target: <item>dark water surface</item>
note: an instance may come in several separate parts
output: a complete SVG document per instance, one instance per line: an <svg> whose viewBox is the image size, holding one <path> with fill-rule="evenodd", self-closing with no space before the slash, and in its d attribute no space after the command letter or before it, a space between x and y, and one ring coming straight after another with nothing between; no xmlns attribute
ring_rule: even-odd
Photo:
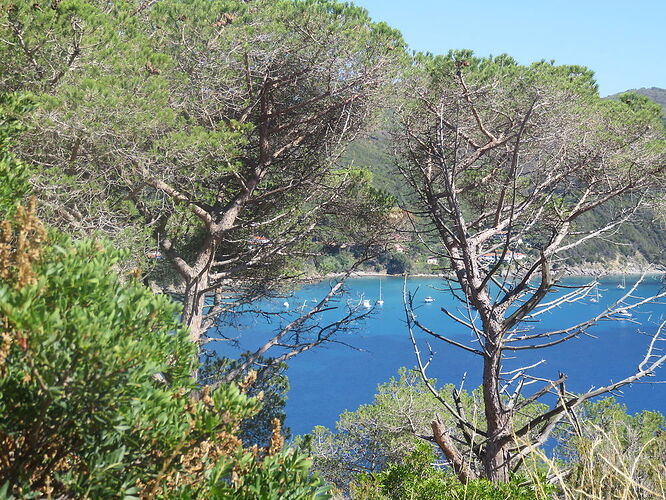
<svg viewBox="0 0 666 500"><path fill-rule="evenodd" d="M383 307L375 306L372 314L352 331L337 337L357 350L341 344L328 344L298 355L289 362L288 374L291 386L287 407L287 424L295 435L308 432L316 425L333 427L340 413L347 409L354 410L360 405L371 402L377 385L396 375L399 368L416 366L415 356L404 320L403 299L403 279L382 277ZM619 380L634 372L644 354L659 321L666 319L666 304L647 304L631 311L635 321L603 321L587 331L595 337L582 336L551 348L517 352L517 358L506 362L506 369L529 365L543 359L547 360L529 373L536 376L557 378L560 371L568 375L567 390L580 392ZM470 333L444 315L439 308L445 307L454 312L459 305L439 278L409 278L407 288L416 292L417 315L419 320L430 328L463 343L472 345ZM442 383L459 384L462 376L466 374L465 388L471 389L480 384L480 358L417 332L421 350L427 352L425 341L429 341L436 354L427 374ZM535 332L557 329L577 324L594 316L629 290L636 279L627 278L625 291L617 288L621 277L602 279L599 302L595 303L588 298L541 315L541 321L533 325ZM648 409L666 413L666 384L638 383L625 388L621 394L614 394L633 412ZM226 347L223 354L236 357L240 351L255 348L265 340L274 327L264 318L246 318L242 326L226 335L241 334L241 346L237 349ZM367 298L373 305L378 298L380 278L359 278L347 281L348 298L355 303ZM287 299L291 308L314 305L313 299L322 298L330 288L327 282L305 287ZM656 293L663 287L657 276L645 280L635 292L635 296L646 297ZM589 282L587 278L569 278L562 284L579 285ZM656 375L646 380L666 380L666 365ZM276 311L284 309L282 299L266 306ZM343 302L338 310L326 314L328 318L339 317L344 306ZM436 300L428 304L422 300L430 295Z"/></svg>

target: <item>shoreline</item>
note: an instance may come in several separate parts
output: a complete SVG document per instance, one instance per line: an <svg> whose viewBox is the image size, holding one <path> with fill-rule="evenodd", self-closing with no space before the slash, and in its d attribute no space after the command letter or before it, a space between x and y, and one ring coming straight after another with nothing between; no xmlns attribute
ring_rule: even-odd
<svg viewBox="0 0 666 500"><path fill-rule="evenodd" d="M558 278L590 278L601 279L611 277L637 277L645 274L646 277L661 276L666 276L666 267L658 265L646 272L635 267L628 267L628 270L624 272L620 271L615 268L602 272L597 268L584 266L558 269L554 274L560 273ZM357 271L350 274L350 278L405 278L432 278L455 279L451 273L418 273L403 275L405 274L389 274L385 271ZM312 274L295 279L300 285L318 282L328 279L335 279L343 277L346 273L330 273L322 275ZM183 294L184 285L178 285L171 283L165 286L161 286L152 280L149 286L154 293Z"/></svg>
<svg viewBox="0 0 666 500"><path fill-rule="evenodd" d="M587 270L576 269L574 270L564 270L559 277L570 277L574 278L591 277L599 278L621 276L633 277L645 274L645 276L656 276L666 274L666 269L662 266L655 266L656 267L646 272L633 269L625 272L614 270L603 272L591 269ZM414 278L447 278L452 279L453 275L449 273L426 273L402 274L389 274L385 272L369 271L356 271L350 275L350 278L381 277L399 278L403 277ZM324 275L311 275L304 279L307 281L311 281L343 277L346 273L329 273Z"/></svg>

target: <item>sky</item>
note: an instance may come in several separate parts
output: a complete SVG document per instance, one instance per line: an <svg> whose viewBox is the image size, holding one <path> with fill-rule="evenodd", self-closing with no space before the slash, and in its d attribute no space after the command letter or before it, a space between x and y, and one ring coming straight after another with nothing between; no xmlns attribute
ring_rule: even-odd
<svg viewBox="0 0 666 500"><path fill-rule="evenodd" d="M495 0L352 0L355 4L365 7L375 21L383 21L400 30L411 49L445 55L450 49L471 49L479 56L508 54L523 65L543 59L554 60L559 64L579 64L594 70L601 96L643 87L666 87L666 0L626 0L622 2L611 0L551 0Z"/></svg>

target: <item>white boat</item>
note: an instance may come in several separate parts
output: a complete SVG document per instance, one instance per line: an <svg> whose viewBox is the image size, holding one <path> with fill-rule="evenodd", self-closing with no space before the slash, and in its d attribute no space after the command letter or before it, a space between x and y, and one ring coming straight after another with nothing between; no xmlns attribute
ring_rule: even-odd
<svg viewBox="0 0 666 500"><path fill-rule="evenodd" d="M618 317L625 318L631 318L632 316L632 314L628 311L625 309L618 309L616 313L615 313Z"/></svg>
<svg viewBox="0 0 666 500"><path fill-rule="evenodd" d="M382 298L382 292L381 281L380 279L379 286L379 298L376 302L377 305L382 306L383 306L384 302L384 301Z"/></svg>
<svg viewBox="0 0 666 500"><path fill-rule="evenodd" d="M426 296L428 297L425 297L424 302L429 303L431 303L435 301L436 300L432 297L430 296Z"/></svg>
<svg viewBox="0 0 666 500"><path fill-rule="evenodd" d="M289 302L285 301L283 304L283 305L285 308L289 308Z"/></svg>
<svg viewBox="0 0 666 500"><path fill-rule="evenodd" d="M624 276L623 275L622 283L619 283L617 286L618 289L625 289L626 287L626 280Z"/></svg>
<svg viewBox="0 0 666 500"><path fill-rule="evenodd" d="M368 309L372 307L372 306L369 300L366 299L362 301L362 305L364 308L368 308Z"/></svg>
<svg viewBox="0 0 666 500"><path fill-rule="evenodd" d="M593 297L589 300L593 303L598 303L600 299L600 295L599 290L597 285L595 288L596 292L596 296Z"/></svg>

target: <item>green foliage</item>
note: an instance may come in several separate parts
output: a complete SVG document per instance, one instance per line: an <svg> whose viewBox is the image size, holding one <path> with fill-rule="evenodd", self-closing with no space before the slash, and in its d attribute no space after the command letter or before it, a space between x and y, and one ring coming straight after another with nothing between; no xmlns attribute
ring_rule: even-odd
<svg viewBox="0 0 666 500"><path fill-rule="evenodd" d="M313 429L310 444L315 469L319 471L326 480L342 489L346 489L354 476L360 472L375 472L383 470L389 462L399 462L413 450L416 444L415 434L428 432L432 415L432 408L436 401L414 372L402 368L398 378L392 378L389 382L379 385L373 403L360 406L355 412L347 411L340 416L334 432L320 425Z"/></svg>
<svg viewBox="0 0 666 500"><path fill-rule="evenodd" d="M375 474L361 474L352 486L352 499L357 500L401 500L405 499L422 500L530 500L556 498L548 494L555 489L543 481L535 485L519 476L513 477L510 482L496 485L485 479L472 480L465 484L461 483L456 476L444 469L432 466L437 459L430 445L421 442L417 447L402 463L389 465L385 471Z"/></svg>
<svg viewBox="0 0 666 500"><path fill-rule="evenodd" d="M175 308L163 297L156 297L137 283L121 284L115 274L107 272L118 262L119 255L102 249L90 241L74 246L49 248L37 271L39 278L34 284L19 289L11 288L9 280L0 283L0 315L3 319L9 350L0 383L0 408L5 417L1 432L5 451L1 476L10 482L12 490L25 492L46 487L47 477L57 490L83 496L128 495L135 491L137 478L158 470L150 455L172 448L187 425L175 417L184 407L172 398L176 391L156 387L152 376L160 372L178 388L187 387L192 350L175 320ZM161 443L153 450L149 443Z"/></svg>
<svg viewBox="0 0 666 500"><path fill-rule="evenodd" d="M511 82L513 96L519 99L521 92L527 91L531 85L540 84L547 86L555 86L588 98L598 96L598 87L594 79L594 72L585 67L576 65L556 65L554 61L540 61L528 66L519 65L516 60L504 53L498 56L478 57L470 50L451 50L445 55L435 55L428 53L416 53L415 58L414 73L420 78L428 79L433 86L441 88L454 83L459 71L463 72L471 89L498 80ZM520 106L517 101L514 106Z"/></svg>
<svg viewBox="0 0 666 500"><path fill-rule="evenodd" d="M567 264L572 265L594 262L612 262L617 259L662 264L666 262L666 234L663 229L655 220L661 216L660 203L652 202L640 209L634 219L622 225L602 240L593 239L566 253ZM388 116L369 135L354 142L348 152L349 160L358 165L367 165L373 173L373 184L390 192L399 200L402 206L408 205L411 191L409 185L401 180L401 176L390 157L391 140L387 131L393 118ZM651 123L656 130L660 127L663 111L654 99L663 99L663 89L643 89L639 91L649 94L653 100L649 101L645 96L631 92L613 96L621 102L613 102L609 100L599 100L597 104L607 113L614 114L620 122ZM468 72L484 65L486 72L491 68L503 67L505 71L517 64L510 57L502 56L485 60L475 59L470 51L459 51L434 59L440 61L439 70L456 71L454 60L473 62L470 67L464 67ZM582 217L575 227L588 231L606 224L624 209L631 206L633 195L629 195L595 209ZM554 73L560 82L568 86L570 77L577 82L593 96L595 86L592 72L584 68L573 66L554 66L551 61L534 64L539 72ZM410 256L409 261L414 264L428 254L426 248ZM487 169L479 168L470 172L469 176L483 176ZM544 237L536 236L526 242L537 247ZM417 55L417 61L430 60L431 56ZM390 273L399 272L400 266L392 265ZM386 268L387 263L383 261L380 268ZM617 243L609 245L608 240ZM427 268L418 271L428 272Z"/></svg>
<svg viewBox="0 0 666 500"><path fill-rule="evenodd" d="M407 255L398 253L393 253L388 259L386 263L386 270L388 274L392 274L396 275L408 273L411 271L413 262Z"/></svg>
<svg viewBox="0 0 666 500"><path fill-rule="evenodd" d="M657 128L662 123L663 115L663 110L662 106L648 97L634 92L626 92L618 96L618 100L629 108L631 112L637 115L640 119L652 121Z"/></svg>
<svg viewBox="0 0 666 500"><path fill-rule="evenodd" d="M613 263L616 259L619 263L618 272L623 267L626 260L663 265L666 261L666 232L662 223L658 219L662 216L662 211L658 203L651 201L635 215L632 221L624 224L606 238L602 240L593 239L570 251L566 252L567 263L576 265L593 262L600 262ZM584 215L576 226L577 229L587 230L605 224L621 210L629 208L631 201L630 196L625 200L621 199Z"/></svg>
<svg viewBox="0 0 666 500"><path fill-rule="evenodd" d="M378 386L373 402L359 407L356 411L347 411L340 415L335 431L320 426L314 427L310 438L297 440L297 445L304 445L314 460L314 468L321 473L323 478L340 489L347 490L359 473L374 473L383 471L391 464L402 464L412 451L417 450L418 436L432 436L431 423L441 407L441 417L450 429L456 429L455 422L425 385L417 371L400 368L398 377ZM482 419L483 407L480 389L471 392L461 391L460 397L464 412L479 429L484 430ZM531 404L525 408L517 423L518 426L543 409L545 405ZM439 388L439 396L455 407L452 395L455 387L449 383ZM467 457L470 452L468 448L462 446L461 453ZM431 379L431 384L436 388L436 381ZM456 434L462 441L463 435Z"/></svg>
<svg viewBox="0 0 666 500"><path fill-rule="evenodd" d="M179 498L187 499L194 498L204 498L254 500L258 499L275 500L322 500L330 498L327 493L328 488L320 484L317 478L310 475L310 462L304 456L289 452L285 454L268 456L262 462L258 462L250 453L238 458L237 462L240 466L242 483L240 489L229 482L229 478L233 476L233 462L218 466L210 475L210 488L202 488L194 497L189 493L182 494Z"/></svg>
<svg viewBox="0 0 666 500"><path fill-rule="evenodd" d="M315 268L318 273L324 275L330 273L340 273L344 271L354 264L355 259L351 251L347 249L340 250L337 244L332 247L324 245L323 248L315 258L314 261Z"/></svg>
<svg viewBox="0 0 666 500"><path fill-rule="evenodd" d="M0 77L0 92L28 90L34 92L49 90L58 84L72 72L77 72L83 65L91 62L91 56L103 51L110 56L126 37L131 37L136 31L137 16L133 15L141 3L133 0L124 0L111 3L94 0L55 0L51 2L4 2L0 8L0 34L3 40L15 40L16 43L0 43L0 59L3 63L3 71ZM121 19L125 28L122 32L115 29Z"/></svg>
<svg viewBox="0 0 666 500"><path fill-rule="evenodd" d="M12 214L16 205L29 191L27 167L15 157L11 149L15 144L16 138L25 128L21 120L23 115L31 109L33 105L32 100L26 96L18 94L6 93L8 94L0 94L0 219Z"/></svg>
<svg viewBox="0 0 666 500"><path fill-rule="evenodd" d="M373 227L381 225L385 198L368 187L369 179L357 170L341 169L335 159L374 112L380 96L405 56L401 34L382 23L373 23L365 10L348 3L325 0L310 1L170 0L148 3L130 0L108 4L94 0L63 0L57 9L22 6L13 14L30 49L35 46L35 63L26 60L11 24L5 26L0 61L14 57L31 66L62 68L66 72L56 80L33 68L28 76L12 72L3 75L8 88L29 88L39 94L40 108L33 116L34 130L21 141L21 155L41 164L32 182L49 191L50 203L41 209L48 222L73 234L102 234L117 245L132 248L135 260L167 239L177 257L192 265L212 231L194 207L207 212L226 229L214 237L220 261L229 262L229 271L245 287L244 294L255 298L280 285L276 278L296 274L313 253L312 240L328 241L337 224L335 238L366 243ZM262 249L249 243L258 236L272 243ZM332 271L340 269L339 262L328 261L321 267ZM54 43L43 45L44 33L31 30L46 29ZM75 55L71 65L61 64L66 54ZM150 278L163 279L168 273L161 269ZM259 104L264 93L270 113ZM164 267L173 261L165 251ZM173 265L171 276L179 272L183 269ZM77 53L72 43L86 48Z"/></svg>
<svg viewBox="0 0 666 500"><path fill-rule="evenodd" d="M197 257L230 264L217 270L226 282L253 277L244 292L253 298L276 284L271 281L299 267L298 257L315 246L326 254L314 263L323 272L342 271L364 257L386 237L385 216L396 198L405 201L403 186L390 179L383 144L355 144L356 163L382 171L383 180L358 167L338 168L336 158L374 112L384 87L406 60L401 34L382 23L373 23L364 9L332 0L182 0L144 1L54 0L50 3L6 2L0 8L0 215L10 214L28 191L26 167L11 154L16 135L24 131L18 117L30 108L30 101L7 91L32 91L43 106L33 118L34 129L21 140L21 154L40 163L34 179L51 197L49 217L58 224L74 218L80 235L98 230L137 250L151 237L184 262ZM134 280L123 282L114 274L127 254L110 252L88 241L40 247L41 230L15 233L12 224L3 226L0 308L3 331L0 409L7 417L0 432L5 451L0 466L8 489L17 495L128 496L143 493L183 497L298 498L321 493L319 482L308 478L308 462L301 455L277 453L287 380L278 376L267 379L263 406L257 401L261 384L246 394L235 386L224 386L198 403L185 396L196 387L190 377L195 350L177 324L175 305L151 295ZM526 68L507 55L479 59L470 51L453 51L444 57L417 53L409 75L431 92L444 90L464 71L469 86L494 92L484 106L501 130L505 120L543 94L565 96L561 109L543 105L542 119L558 131L562 110L570 115L572 138L587 129L595 134L581 146L587 153L622 147L624 135L660 126L659 109L639 94L623 94L618 101L599 101L593 73L587 68L542 61ZM436 399L405 370L399 379L381 387L373 404L342 415L336 434L322 427L314 430L317 463L331 481L344 486L358 470L379 471L382 494L437 498L448 479L427 467L428 453L415 445L414 434L426 432ZM462 210L483 212L509 178L482 156L460 180L467 193ZM542 204L548 226L571 214L574 182L557 187L556 202ZM625 422L616 446L647 445L648 436L627 437L636 426L660 430L664 423L649 415L639 422ZM630 147L603 166L610 178L630 171L640 159ZM381 261L390 272L406 273L420 256L413 245L411 255L393 254ZM464 487L493 499L494 494L523 495L522 486L509 482L506 492L481 481ZM468 414L484 414L477 392L460 394ZM223 359L201 373L218 379L234 365ZM271 253L252 243L260 226L264 242L280 242ZM513 185L519 202L530 185L526 174ZM225 221L228 234L211 236L212 226ZM663 139L646 144L649 152L664 152ZM524 238L536 245L552 226ZM239 439L261 445L267 450L245 449ZM22 237L35 238L35 247L21 249ZM494 180L481 190L475 184L486 177ZM218 255L197 254L209 244ZM580 225L596 225L595 212ZM512 424L538 409L533 405ZM534 146L538 156L551 147ZM581 437L576 446L590 446Z"/></svg>
<svg viewBox="0 0 666 500"><path fill-rule="evenodd" d="M133 498L152 495L161 498L315 498L324 492L318 479L309 476L309 460L290 451L283 452L279 426L273 428L269 447L245 449L237 436L242 420L252 418L259 410L260 402L246 395L236 384L224 385L211 394L206 390L199 401L188 396L195 387L191 374L195 348L178 322L177 306L165 296L156 296L132 277L120 278L114 269L124 256L90 241L43 246L43 231L30 211L19 209L16 221L4 222L0 259L0 411L4 416L0 424L0 481L6 494L26 499L48 495L66 498Z"/></svg>
<svg viewBox="0 0 666 500"><path fill-rule="evenodd" d="M437 403L414 372L402 369L399 377L379 386L373 403L341 415L334 431L317 426L310 435L298 438L296 444L313 456L316 470L330 483L355 499L401 499L405 498L454 500L471 499L524 500L564 498L578 499L589 498L601 499L620 498L642 499L663 490L666 485L663 479L666 454L666 427L664 416L655 412L642 412L633 416L626 413L626 408L610 398L584 404L577 412L576 419L558 427L554 460L550 460L540 451L534 460L528 460L508 483L495 485L484 479L473 480L463 485L436 453L438 447L417 439L417 435L430 435L430 425ZM467 415L484 413L478 394L462 394L463 408ZM520 417L527 420L544 409L544 405L529 405ZM442 387L440 395L447 400L453 386ZM545 481L545 471L561 479L557 481ZM448 422L449 428L454 429L454 422ZM469 449L463 455L469 458Z"/></svg>
<svg viewBox="0 0 666 500"><path fill-rule="evenodd" d="M359 138L352 143L344 158L354 165L366 166L372 173L372 183L375 187L391 194L397 201L404 203L409 191L394 167L389 148L390 140L387 133L381 130L381 124L378 129L372 132L366 137Z"/></svg>
<svg viewBox="0 0 666 500"><path fill-rule="evenodd" d="M666 128L666 116L665 112L666 108L666 89L654 87L650 88L642 88L629 91L630 92L645 96L661 106L662 112L661 114L662 118L662 123ZM620 94L614 94L616 95L609 96L609 98L618 98Z"/></svg>

